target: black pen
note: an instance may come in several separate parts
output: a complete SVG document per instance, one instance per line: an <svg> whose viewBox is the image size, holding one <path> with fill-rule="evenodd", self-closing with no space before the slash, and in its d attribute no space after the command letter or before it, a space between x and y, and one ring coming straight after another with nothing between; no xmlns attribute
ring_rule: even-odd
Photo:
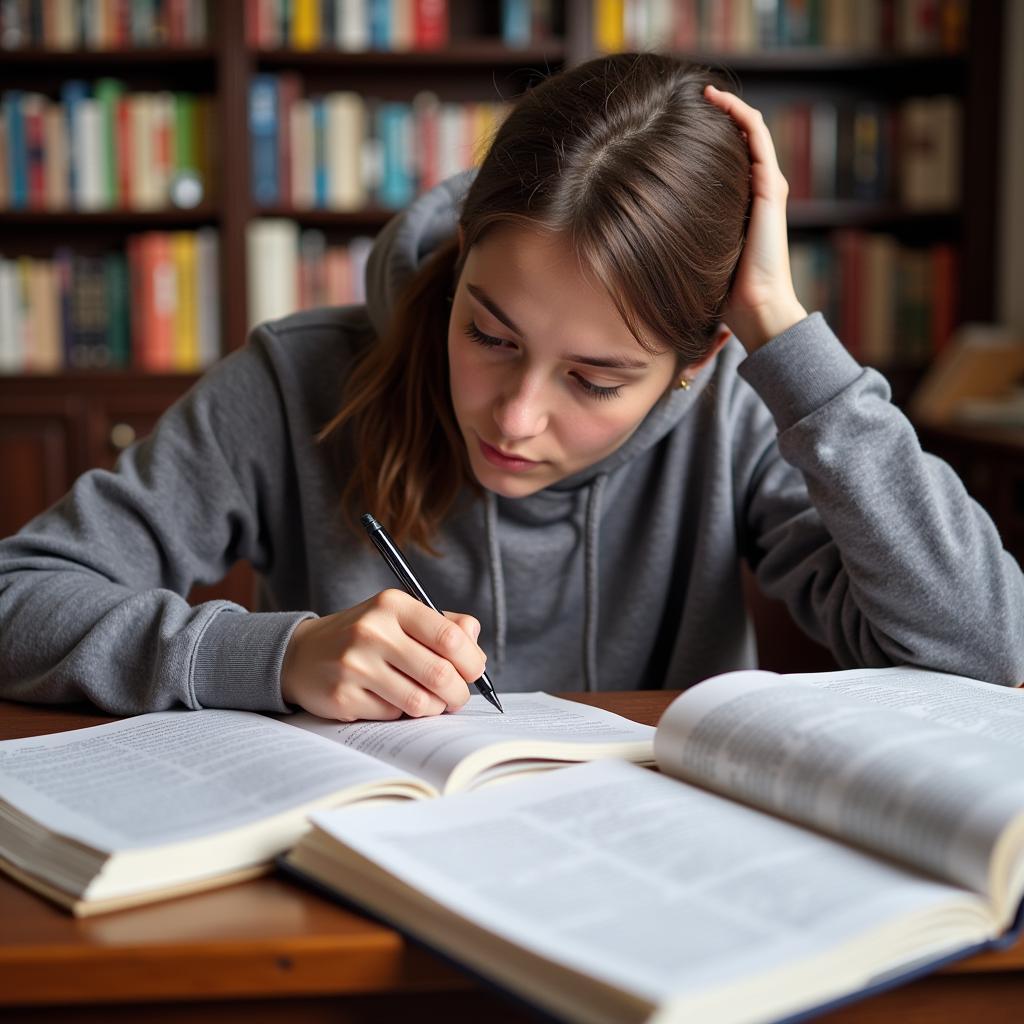
<svg viewBox="0 0 1024 1024"><path fill-rule="evenodd" d="M407 593L438 613L443 614L430 598L418 580L402 554L386 531L370 513L361 515L361 522L376 547ZM475 684L484 697L503 714L503 710L493 686L485 671Z"/></svg>

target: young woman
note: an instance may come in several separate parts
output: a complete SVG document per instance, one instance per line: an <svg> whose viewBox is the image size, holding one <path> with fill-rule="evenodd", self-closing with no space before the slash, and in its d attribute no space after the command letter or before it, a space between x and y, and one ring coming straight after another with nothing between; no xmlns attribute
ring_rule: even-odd
<svg viewBox="0 0 1024 1024"><path fill-rule="evenodd" d="M124 713L183 705L283 710L293 705L342 720L436 714L462 705L485 664L499 691L686 686L712 673L756 664L741 591L740 562L750 563L764 592L785 599L798 623L847 666L910 663L1016 685L1024 678L1024 579L989 521L944 463L923 454L881 375L854 362L817 312L807 315L795 296L788 265L784 180L762 117L702 71L658 55L616 55L561 73L526 94L506 120L479 172L451 180L421 198L380 233L369 265L367 307L318 310L260 326L246 347L215 366L111 472L88 472L59 504L0 545L0 696L45 702L81 698ZM372 512L406 548L429 593L452 614L440 616L399 591L357 523L362 511ZM195 583L215 582L238 558L251 560L262 580L259 612L216 600L192 608L183 597Z"/></svg>

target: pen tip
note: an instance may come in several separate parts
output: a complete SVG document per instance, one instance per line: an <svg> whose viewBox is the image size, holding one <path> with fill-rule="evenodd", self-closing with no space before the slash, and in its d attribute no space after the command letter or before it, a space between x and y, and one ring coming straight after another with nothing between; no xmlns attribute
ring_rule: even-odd
<svg viewBox="0 0 1024 1024"><path fill-rule="evenodd" d="M360 516L360 521L364 528L368 530L372 530L378 527L378 524L373 514L365 513Z"/></svg>

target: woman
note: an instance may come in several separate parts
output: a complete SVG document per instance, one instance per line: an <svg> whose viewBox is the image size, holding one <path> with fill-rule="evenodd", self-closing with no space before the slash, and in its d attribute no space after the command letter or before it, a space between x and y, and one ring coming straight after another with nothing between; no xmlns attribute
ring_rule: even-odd
<svg viewBox="0 0 1024 1024"><path fill-rule="evenodd" d="M498 690L684 687L712 673L756 664L741 592L740 561L750 562L765 593L785 599L798 623L846 665L914 664L1014 684L1024 678L1024 581L989 520L943 463L922 453L881 376L856 364L817 314L799 306L788 269L785 187L763 119L736 96L711 86L709 74L664 56L617 55L563 72L526 94L502 126L479 173L446 182L387 225L370 258L367 307L315 311L257 328L247 347L216 366L111 473L87 473L60 504L0 546L0 694L28 700L89 699L119 713L186 705L285 710L292 705L341 720L435 714L461 706L485 662ZM408 549L428 592L452 613L446 619L392 588L389 571L355 525L360 511L372 511ZM215 581L238 558L249 558L262 577L261 612L214 601L191 608L183 598L193 584Z"/></svg>

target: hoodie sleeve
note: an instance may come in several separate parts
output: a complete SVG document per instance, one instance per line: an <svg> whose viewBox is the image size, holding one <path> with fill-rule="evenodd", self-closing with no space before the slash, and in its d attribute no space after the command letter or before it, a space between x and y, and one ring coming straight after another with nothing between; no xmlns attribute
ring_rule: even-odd
<svg viewBox="0 0 1024 1024"><path fill-rule="evenodd" d="M767 446L748 485L746 523L752 534L756 575L765 594L785 600L797 622L814 638L826 644L843 667L910 664L1016 686L1024 680L1024 573L1004 547L990 518L969 496L948 464L922 452L912 425L891 402L888 384L878 372L861 367L834 336L818 312L783 333L742 362L739 373L763 399L775 420L778 443Z"/></svg>
<svg viewBox="0 0 1024 1024"><path fill-rule="evenodd" d="M254 343L218 364L162 416L153 434L123 454L114 472L95 470L83 474L60 502L0 544L0 698L46 702L86 699L111 712L130 714L184 705L283 711L278 673L291 632L308 613L250 613L228 601L213 601L190 607L185 597L193 585L216 582L238 559L247 559L260 571L271 557L265 514L270 497L291 472L284 410L265 352Z"/></svg>

